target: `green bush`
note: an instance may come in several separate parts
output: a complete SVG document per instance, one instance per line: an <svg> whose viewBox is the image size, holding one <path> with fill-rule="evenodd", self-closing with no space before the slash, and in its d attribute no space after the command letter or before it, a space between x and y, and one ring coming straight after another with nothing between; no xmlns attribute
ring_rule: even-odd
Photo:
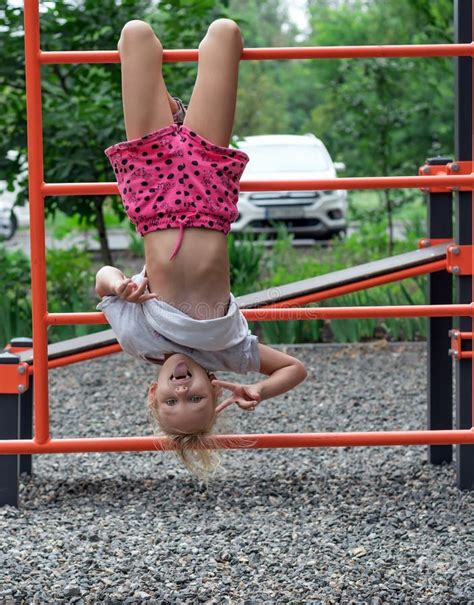
<svg viewBox="0 0 474 605"><path fill-rule="evenodd" d="M134 232L130 232L130 242L128 248L131 253L135 256L144 257L145 252L144 245L144 241L142 237L138 235Z"/></svg>
<svg viewBox="0 0 474 605"><path fill-rule="evenodd" d="M0 347L8 343L12 338L20 336L31 336L31 313L30 264L28 258L19 251L8 251L0 245L1 289L2 295L0 299Z"/></svg>
<svg viewBox="0 0 474 605"><path fill-rule="evenodd" d="M95 310L95 298L91 290L92 276L92 264L87 252L73 248L69 250L48 250L46 254L47 276L47 296L49 312L75 312ZM21 336L32 337L31 302L30 261L22 252L8 250L0 246L0 265L2 269L2 280L1 285L3 295L0 299L0 314L2 318L0 325L0 344L4 345L15 337ZM79 325L50 327L48 337L49 343L97 331L104 328L101 326Z"/></svg>
<svg viewBox="0 0 474 605"><path fill-rule="evenodd" d="M48 312L55 313L86 312L95 311L97 299L91 288L94 281L91 258L88 253L74 247L68 250L48 250L46 255L47 271ZM104 325L74 325L70 326L59 326L50 328L50 342L54 342L99 331L104 329Z"/></svg>
<svg viewBox="0 0 474 605"><path fill-rule="evenodd" d="M252 292L257 288L260 280L261 264L265 250L263 244L265 237L264 235L256 237L251 234L236 235L232 233L228 237L228 246L230 277L231 289L234 295L238 296Z"/></svg>
<svg viewBox="0 0 474 605"><path fill-rule="evenodd" d="M47 217L45 223L48 230L55 238L61 240L72 233L93 231L93 227L87 221L84 216L77 213L68 215L57 209L53 214ZM125 221L120 219L118 215L112 210L113 201L107 199L104 203L104 220L107 228L121 227ZM95 230L94 237L97 237Z"/></svg>

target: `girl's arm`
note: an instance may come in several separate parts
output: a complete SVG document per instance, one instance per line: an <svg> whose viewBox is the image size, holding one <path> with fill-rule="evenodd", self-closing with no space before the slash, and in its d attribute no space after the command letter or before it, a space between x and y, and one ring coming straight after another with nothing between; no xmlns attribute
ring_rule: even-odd
<svg viewBox="0 0 474 605"><path fill-rule="evenodd" d="M270 377L255 384L260 388L261 399L268 399L286 392L305 380L307 373L306 369L303 363L296 358L260 343L258 344L260 359L260 372Z"/></svg>
<svg viewBox="0 0 474 605"><path fill-rule="evenodd" d="M217 405L216 412L220 412L230 405L235 403L244 410L253 410L262 401L286 392L300 383L308 376L304 364L295 358L265 345L258 343L260 358L260 372L269 376L267 379L248 385L237 384L214 379L211 384L232 391L232 395Z"/></svg>
<svg viewBox="0 0 474 605"><path fill-rule="evenodd" d="M111 266L104 266L97 272L95 289L99 297L108 296L117 296L123 300L136 303L141 303L151 299L156 298L156 294L150 293L145 293L148 283L148 279L144 278L139 286L130 279L126 277L121 270Z"/></svg>

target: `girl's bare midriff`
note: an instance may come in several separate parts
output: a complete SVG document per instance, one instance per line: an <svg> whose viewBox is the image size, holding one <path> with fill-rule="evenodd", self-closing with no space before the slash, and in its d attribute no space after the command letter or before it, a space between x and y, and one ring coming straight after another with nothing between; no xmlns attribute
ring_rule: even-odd
<svg viewBox="0 0 474 605"><path fill-rule="evenodd" d="M179 238L179 229L156 230L144 236L146 270L149 290L157 295L159 299L174 306L195 319L212 319L226 315L229 301L230 291L229 265L227 243L227 236L222 232L201 228L185 228L182 243L174 259L169 260Z"/></svg>

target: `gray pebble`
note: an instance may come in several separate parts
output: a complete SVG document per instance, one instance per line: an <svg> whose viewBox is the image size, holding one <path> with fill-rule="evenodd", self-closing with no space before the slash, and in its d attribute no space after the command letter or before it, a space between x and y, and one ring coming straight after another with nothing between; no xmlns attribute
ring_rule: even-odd
<svg viewBox="0 0 474 605"><path fill-rule="evenodd" d="M158 452L52 455L34 457L34 476L21 478L21 508L0 507L0 603L102 603L215 604L309 603L367 605L469 603L474 594L474 539L471 529L474 507L474 494L457 490L454 464L433 466L426 463L426 447L283 449L222 452L223 468L207 488L182 469L172 455ZM262 403L253 415L229 409L226 415L230 432L252 433L424 429L426 421L426 357L424 344L280 347L303 360L310 369L308 380L289 393ZM153 368L122 354L52 370L50 376L52 434L59 437L152 434L143 408L148 384L154 378ZM247 383L261 379L260 374L240 378ZM218 373L221 379L235 380L234 374Z"/></svg>

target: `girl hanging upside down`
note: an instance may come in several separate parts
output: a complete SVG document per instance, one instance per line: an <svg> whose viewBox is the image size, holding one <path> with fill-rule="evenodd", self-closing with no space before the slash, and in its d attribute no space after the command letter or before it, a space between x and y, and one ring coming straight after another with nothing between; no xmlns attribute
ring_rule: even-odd
<svg viewBox="0 0 474 605"><path fill-rule="evenodd" d="M188 107L178 98L169 95L162 74L162 44L146 21L132 20L123 27L118 45L121 61L123 107L127 140L107 148L105 152L112 165L127 214L144 240L145 264L141 273L128 278L117 267L103 266L96 275L96 292L102 299L96 308L103 311L124 351L148 362L161 365L157 378L149 387L148 405L154 424L172 439L177 452L188 468L205 476L216 463L214 450L202 448L220 412L233 403L247 411L253 411L260 402L290 390L306 378L306 369L299 360L262 344L251 333L230 289L227 235L238 214L237 207L240 179L249 158L244 152L229 146L234 120L239 66L243 43L239 27L233 20L222 18L212 22L200 44L197 80ZM219 370L239 373L259 372L269 377L249 385L219 381L212 372ZM218 403L223 387L231 392L231 396Z"/></svg>

